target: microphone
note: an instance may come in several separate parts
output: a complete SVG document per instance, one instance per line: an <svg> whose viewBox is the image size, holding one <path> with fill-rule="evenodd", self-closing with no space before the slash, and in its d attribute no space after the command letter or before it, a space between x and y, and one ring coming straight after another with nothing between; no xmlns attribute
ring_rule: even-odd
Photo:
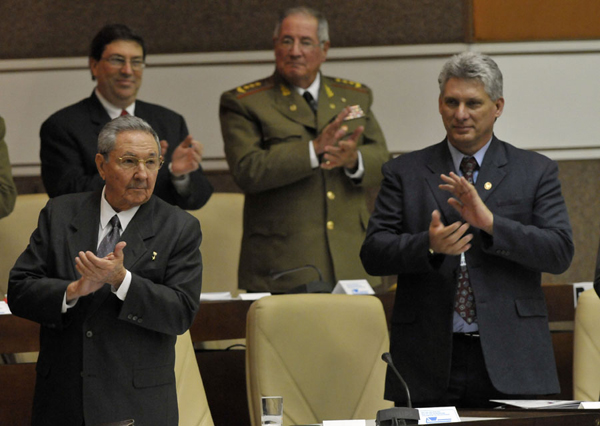
<svg viewBox="0 0 600 426"><path fill-rule="evenodd" d="M320 270L314 265L308 264L306 265L281 271L270 271L269 275L271 279L275 280L285 275L307 269L314 269L318 275L318 280L312 281L306 284L302 284L291 289L286 292L291 294L302 293L331 293L333 290L333 285L323 281L322 274Z"/></svg>
<svg viewBox="0 0 600 426"><path fill-rule="evenodd" d="M406 394L407 404L407 408L412 408L412 404L409 389L406 383L401 375L394 365L391 355L388 351L382 354L382 359L392 370L401 383Z"/></svg>
<svg viewBox="0 0 600 426"><path fill-rule="evenodd" d="M392 370L401 383L406 395L407 403L407 407L396 407L377 411L376 422L377 426L396 426L418 424L420 417L419 410L412 408L412 404L409 389L406 383L399 372L396 368L389 352L387 352L382 354L382 359Z"/></svg>

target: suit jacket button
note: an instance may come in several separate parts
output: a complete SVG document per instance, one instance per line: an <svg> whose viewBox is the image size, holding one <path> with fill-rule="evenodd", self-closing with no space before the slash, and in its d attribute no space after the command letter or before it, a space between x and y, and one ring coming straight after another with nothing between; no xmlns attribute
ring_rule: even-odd
<svg viewBox="0 0 600 426"><path fill-rule="evenodd" d="M133 317L133 316L134 315L130 314L126 317L131 320Z"/></svg>
<svg viewBox="0 0 600 426"><path fill-rule="evenodd" d="M142 318L138 318L137 322L140 323L144 322L143 321L143 319Z"/></svg>
<svg viewBox="0 0 600 426"><path fill-rule="evenodd" d="M93 337L93 332L90 330L89 329L86 333L86 337L90 338Z"/></svg>
<svg viewBox="0 0 600 426"><path fill-rule="evenodd" d="M138 319L138 317L137 316L133 316L131 319L134 321L137 321Z"/></svg>

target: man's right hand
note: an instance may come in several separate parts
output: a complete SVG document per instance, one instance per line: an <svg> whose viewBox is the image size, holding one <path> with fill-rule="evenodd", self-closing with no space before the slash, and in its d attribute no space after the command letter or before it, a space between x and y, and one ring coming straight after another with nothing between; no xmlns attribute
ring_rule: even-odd
<svg viewBox="0 0 600 426"><path fill-rule="evenodd" d="M345 136L348 130L347 126L343 126L344 119L351 113L351 107L347 107L338 114L335 120L326 126L319 136L312 141L316 155L324 154L326 146L336 146L339 141ZM355 142L357 141L364 128L360 127L347 139Z"/></svg>
<svg viewBox="0 0 600 426"><path fill-rule="evenodd" d="M458 221L446 227L441 221L440 213L437 209L432 212L432 219L429 228L429 234L430 248L435 253L450 255L459 255L471 248L470 241L474 238L472 234L464 235L470 225L467 223L462 223Z"/></svg>

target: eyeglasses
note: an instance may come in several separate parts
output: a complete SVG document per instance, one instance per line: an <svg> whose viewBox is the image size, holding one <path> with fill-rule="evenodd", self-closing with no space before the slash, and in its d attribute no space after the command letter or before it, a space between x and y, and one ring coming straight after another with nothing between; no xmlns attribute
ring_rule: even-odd
<svg viewBox="0 0 600 426"><path fill-rule="evenodd" d="M162 156L158 157L152 157L145 159L140 158L133 156L124 156L122 157L118 157L118 163L120 167L126 170L131 170L138 167L140 164L144 164L146 168L150 171L155 171L161 168L164 163L164 160Z"/></svg>
<svg viewBox="0 0 600 426"><path fill-rule="evenodd" d="M309 39L299 39L299 50L306 52L311 51L318 47L322 45L322 43L315 43ZM294 47L296 40L290 37L284 37L277 42L280 47L286 50L290 50Z"/></svg>
<svg viewBox="0 0 600 426"><path fill-rule="evenodd" d="M142 70L146 65L143 59L133 59L129 60L121 56L113 55L109 57L100 59L109 63L109 65L115 68L122 68L128 61L133 70L138 71Z"/></svg>

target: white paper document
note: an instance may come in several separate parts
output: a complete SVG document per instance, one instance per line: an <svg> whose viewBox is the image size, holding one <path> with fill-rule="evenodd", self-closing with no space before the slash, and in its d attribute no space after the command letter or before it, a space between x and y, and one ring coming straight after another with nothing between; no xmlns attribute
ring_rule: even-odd
<svg viewBox="0 0 600 426"><path fill-rule="evenodd" d="M252 301L257 300L263 297L269 296L272 294L268 292L262 292L260 293L241 293L238 295L238 299L243 300L250 300Z"/></svg>
<svg viewBox="0 0 600 426"><path fill-rule="evenodd" d="M200 299L201 301L232 300L232 297L231 292L226 291L228 292L211 292L201 293Z"/></svg>
<svg viewBox="0 0 600 426"><path fill-rule="evenodd" d="M525 409L575 409L579 407L581 401L569 400L490 400L494 402L507 405Z"/></svg>
<svg viewBox="0 0 600 426"><path fill-rule="evenodd" d="M11 312L6 302L2 301L0 301L0 315L5 314L11 314Z"/></svg>

